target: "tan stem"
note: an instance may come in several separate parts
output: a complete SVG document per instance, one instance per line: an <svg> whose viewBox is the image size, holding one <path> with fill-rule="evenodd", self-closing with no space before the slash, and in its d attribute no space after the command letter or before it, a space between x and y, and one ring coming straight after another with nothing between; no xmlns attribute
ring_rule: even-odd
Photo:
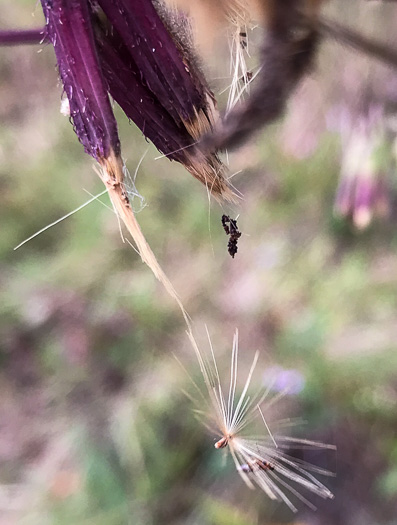
<svg viewBox="0 0 397 525"><path fill-rule="evenodd" d="M142 231L137 221L130 204L129 198L124 186L124 166L122 158L113 153L109 157L102 159L100 163L102 168L100 175L102 180L106 187L115 210L131 235L134 241L143 262L147 264L154 274L157 279L163 284L169 295L175 299L181 310L187 324L190 330L190 319L176 291L159 264L155 256L146 240Z"/></svg>

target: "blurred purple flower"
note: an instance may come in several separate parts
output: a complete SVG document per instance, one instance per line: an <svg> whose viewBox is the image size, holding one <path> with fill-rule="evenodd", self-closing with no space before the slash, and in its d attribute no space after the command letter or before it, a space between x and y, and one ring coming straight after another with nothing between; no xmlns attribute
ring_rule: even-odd
<svg viewBox="0 0 397 525"><path fill-rule="evenodd" d="M387 176L393 163L392 156L392 141L385 129L385 118L381 107L372 105L366 113L354 118L347 112L342 112L341 125L341 131L343 143L343 152L340 179L336 195L334 208L336 214L352 221L357 229L366 229L374 217L384 217L388 215L390 206Z"/></svg>
<svg viewBox="0 0 397 525"><path fill-rule="evenodd" d="M263 384L274 392L281 392L286 391L290 395L297 395L304 389L305 383L305 379L302 373L295 369L285 369L276 365L275 366L268 368L263 375Z"/></svg>

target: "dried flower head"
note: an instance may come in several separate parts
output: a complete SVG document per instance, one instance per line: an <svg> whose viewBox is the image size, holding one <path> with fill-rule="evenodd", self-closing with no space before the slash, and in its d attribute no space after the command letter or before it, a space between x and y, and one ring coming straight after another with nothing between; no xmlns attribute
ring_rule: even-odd
<svg viewBox="0 0 397 525"><path fill-rule="evenodd" d="M213 96L195 63L189 48L185 47L167 28L151 0L41 0L46 22L45 37L54 47L60 76L67 99L73 127L86 152L99 162L101 168L98 172L107 189L116 213L131 234L143 261L147 263L157 277L179 304L186 319L184 308L171 284L161 269L142 232L132 210L128 188L128 174L122 158L117 125L110 102L109 95L119 104L126 114L166 156L181 163L199 180L205 184L210 194L233 201L234 195L224 177L225 168L213 150L203 153L196 145L201 135L211 131L216 114ZM163 18L167 12L164 7Z"/></svg>
<svg viewBox="0 0 397 525"><path fill-rule="evenodd" d="M314 510L314 505L294 487L298 486L325 499L334 497L329 489L316 478L314 474L325 475L332 475L332 473L300 459L292 457L287 451L294 449L335 449L334 446L313 441L286 436L280 433L282 429L291 424L291 420L285 420L274 423L274 427L271 431L266 418L270 408L287 392L281 392L271 397L271 384L253 395L249 392L252 379L260 353L256 353L241 393L237 396L238 362L238 332L236 331L233 341L229 385L227 397L225 397L213 348L210 339L211 361L207 360L202 354L192 334L187 334L196 353L209 397L202 394L196 412L201 419L206 419L205 424L209 431L219 435L214 447L218 449L229 449L238 473L249 488L259 487L269 498L283 502L295 513L297 508L290 497L298 499ZM247 431L259 421L266 434L260 436L253 436Z"/></svg>
<svg viewBox="0 0 397 525"><path fill-rule="evenodd" d="M115 211L132 236L142 259L152 270L154 274L177 301L186 319L186 313L172 285L160 267L141 230L133 212L126 183L127 171L122 158L117 126L109 98L114 85L114 97L125 80L130 80L130 84L126 84L136 98L139 85L134 78L131 68L136 68L135 75L141 71L140 82L144 78L146 88L152 85L154 101L157 94L167 100L168 108L173 107L175 115L189 119L189 109L193 115L199 96L195 90L195 85L191 87L191 96L187 97L189 80L182 60L156 13L151 2L140 2L135 9L131 2L121 0L109 2L104 0L94 4L86 0L41 0L46 22L46 37L53 45L64 90L69 101L70 117L76 133L86 152L99 162L100 168L99 174L107 189ZM98 44L98 3L108 17L109 24L114 27L113 35L120 35L119 47L114 43L111 36L104 32L104 48ZM174 83L179 83L179 90L172 90L172 86L161 81L161 70L164 63L168 65ZM112 67L118 69L111 85L106 62L112 62ZM134 100L143 107L148 97ZM122 63L123 59L132 66L128 71ZM151 109L148 104L145 109L150 113ZM144 43L138 46L140 38Z"/></svg>

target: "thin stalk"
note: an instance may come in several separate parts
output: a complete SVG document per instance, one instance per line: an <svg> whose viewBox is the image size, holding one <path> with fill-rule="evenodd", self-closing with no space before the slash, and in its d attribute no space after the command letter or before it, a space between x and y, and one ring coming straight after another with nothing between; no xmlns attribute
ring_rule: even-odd
<svg viewBox="0 0 397 525"><path fill-rule="evenodd" d="M36 29L20 30L4 30L0 31L0 46L26 45L39 44L43 43L46 39L45 34L45 28L34 28Z"/></svg>
<svg viewBox="0 0 397 525"><path fill-rule="evenodd" d="M394 67L397 67L397 50L391 48L378 40L363 35L350 28L328 19L321 17L318 22L318 28L320 33L324 36L335 39L337 41L350 46L358 51L368 54Z"/></svg>

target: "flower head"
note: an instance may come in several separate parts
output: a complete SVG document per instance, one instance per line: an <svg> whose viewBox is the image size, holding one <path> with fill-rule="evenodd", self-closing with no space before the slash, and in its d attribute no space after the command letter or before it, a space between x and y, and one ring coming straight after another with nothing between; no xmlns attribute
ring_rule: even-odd
<svg viewBox="0 0 397 525"><path fill-rule="evenodd" d="M70 104L71 116L75 130L87 153L96 159L108 156L111 149L118 155L120 149L116 123L109 101L109 93L128 116L166 157L181 163L215 195L230 200L235 199L224 177L225 169L214 151L203 154L196 144L202 134L211 131L216 113L213 96L196 64L190 48L181 44L166 26L151 0L99 0L91 2L87 0L41 0L46 20L46 35L54 47L61 79ZM162 9L163 18L167 16L168 10Z"/></svg>
<svg viewBox="0 0 397 525"><path fill-rule="evenodd" d="M355 227L360 230L366 229L375 217L383 218L388 216L390 208L390 202L388 178L388 174L393 164L392 155L392 142L384 126L384 115L382 107L371 106L365 114L361 114L355 120L346 116L343 129L344 135L343 154L341 172L334 206L335 214L352 221Z"/></svg>
<svg viewBox="0 0 397 525"><path fill-rule="evenodd" d="M285 436L281 433L290 420L279 421L271 431L265 416L269 410L287 391L281 392L270 399L271 385L255 394L250 393L250 384L258 361L259 353L255 355L241 394L237 395L238 361L238 332L236 331L233 341L229 387L227 396L224 395L220 376L211 342L211 363L204 358L192 334L188 334L196 354L208 393L208 398L203 397L200 402L199 416L207 419L206 425L209 430L218 434L218 438L214 445L216 449L226 449L230 452L238 472L248 487L255 489L255 485L265 492L270 499L284 502L294 513L297 509L291 498L291 495L312 508L316 507L294 487L299 486L325 499L334 497L329 489L316 478L313 474L331 475L331 473L314 465L291 456L288 451L295 448L334 449L334 446L308 440ZM252 437L247 430L259 421L266 434ZM206 406L203 411L203 400Z"/></svg>
<svg viewBox="0 0 397 525"><path fill-rule="evenodd" d="M142 233L132 210L126 179L127 172L122 157L117 125L111 105L109 95L115 99L127 115L166 156L181 163L198 179L205 184L210 194L234 201L234 196L224 177L224 168L214 151L203 153L196 145L200 135L211 130L215 112L213 97L188 52L173 38L150 0L40 0L46 20L45 39L54 46L60 77L69 103L70 117L75 131L86 152L99 162L101 167L100 176L106 187L116 212L131 234L143 261L147 263L157 277L179 304L187 320L185 311L174 289L163 272Z"/></svg>

